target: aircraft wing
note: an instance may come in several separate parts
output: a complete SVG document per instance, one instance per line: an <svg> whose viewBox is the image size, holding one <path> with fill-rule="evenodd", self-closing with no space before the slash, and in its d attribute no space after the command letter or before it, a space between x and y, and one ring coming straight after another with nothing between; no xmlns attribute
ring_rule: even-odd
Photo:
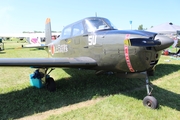
<svg viewBox="0 0 180 120"><path fill-rule="evenodd" d="M50 67L61 67L78 68L88 68L97 66L97 62L93 59L88 57L79 57L75 58L0 58L0 66L10 66L25 67L29 67L27 66L35 68Z"/></svg>
<svg viewBox="0 0 180 120"><path fill-rule="evenodd" d="M26 33L2 33L1 32L0 37L28 37L30 35Z"/></svg>
<svg viewBox="0 0 180 120"><path fill-rule="evenodd" d="M0 33L0 37L30 37L34 36L39 37L45 37L45 33ZM62 33L52 33L52 35L56 35L57 36L61 34Z"/></svg>
<svg viewBox="0 0 180 120"><path fill-rule="evenodd" d="M29 44L25 45L22 45L23 48L43 48L48 47L44 44Z"/></svg>

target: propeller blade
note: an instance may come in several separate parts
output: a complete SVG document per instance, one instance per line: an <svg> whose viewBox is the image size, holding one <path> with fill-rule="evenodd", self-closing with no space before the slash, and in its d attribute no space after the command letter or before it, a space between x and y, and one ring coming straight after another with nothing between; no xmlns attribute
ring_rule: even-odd
<svg viewBox="0 0 180 120"><path fill-rule="evenodd" d="M124 44L129 46L133 46L146 47L153 47L159 45L161 45L161 42L159 40L155 40L144 38L134 38L132 39L128 39L124 40Z"/></svg>

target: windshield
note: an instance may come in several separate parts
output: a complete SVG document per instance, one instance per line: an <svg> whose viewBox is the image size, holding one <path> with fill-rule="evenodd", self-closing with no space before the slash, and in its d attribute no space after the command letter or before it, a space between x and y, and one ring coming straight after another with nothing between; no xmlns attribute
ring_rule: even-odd
<svg viewBox="0 0 180 120"><path fill-rule="evenodd" d="M112 27L110 28L117 29L108 19L104 18L103 20L110 26Z"/></svg>
<svg viewBox="0 0 180 120"><path fill-rule="evenodd" d="M97 30L108 29L115 29L115 28L112 24L108 19L94 18L90 18L92 19L86 19L85 23L86 21L86 28L88 32L93 32Z"/></svg>

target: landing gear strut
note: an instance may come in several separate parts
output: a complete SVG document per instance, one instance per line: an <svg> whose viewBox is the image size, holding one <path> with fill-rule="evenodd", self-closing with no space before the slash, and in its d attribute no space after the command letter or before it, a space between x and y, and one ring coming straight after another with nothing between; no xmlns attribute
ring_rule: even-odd
<svg viewBox="0 0 180 120"><path fill-rule="evenodd" d="M52 68L47 74L48 68L40 68L38 69L40 74L41 74L41 79L44 83L45 81L45 85L48 91L53 92L56 90L56 85L54 79L51 77L49 75L52 70L55 70Z"/></svg>
<svg viewBox="0 0 180 120"><path fill-rule="evenodd" d="M143 100L143 105L150 108L155 109L159 108L158 107L158 103L155 97L151 96L151 94L153 89L149 84L149 82L148 77L146 72L146 83L147 95Z"/></svg>

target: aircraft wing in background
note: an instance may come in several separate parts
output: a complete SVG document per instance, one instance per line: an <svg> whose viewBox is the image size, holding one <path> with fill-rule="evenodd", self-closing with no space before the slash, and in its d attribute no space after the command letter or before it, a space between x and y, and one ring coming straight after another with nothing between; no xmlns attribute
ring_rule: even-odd
<svg viewBox="0 0 180 120"><path fill-rule="evenodd" d="M15 38L22 37L30 37L34 36L39 37L45 37L45 33L0 33L0 37L7 38L5 37L10 37L8 38L13 37L17 37ZM52 33L52 35L56 35L57 36L61 34L62 33Z"/></svg>

